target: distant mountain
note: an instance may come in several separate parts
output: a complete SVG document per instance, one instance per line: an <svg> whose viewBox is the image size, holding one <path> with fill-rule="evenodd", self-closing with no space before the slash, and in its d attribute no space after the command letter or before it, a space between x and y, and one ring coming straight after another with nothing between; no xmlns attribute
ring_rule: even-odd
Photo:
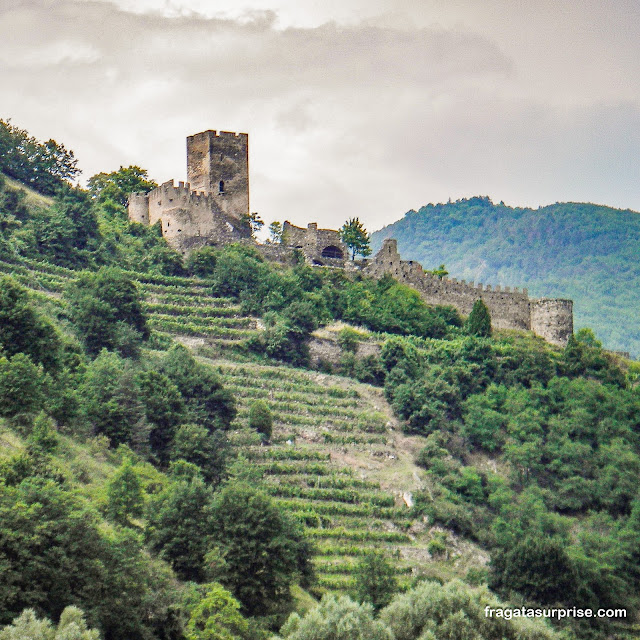
<svg viewBox="0 0 640 640"><path fill-rule="evenodd" d="M400 220L372 234L372 247L376 252L386 237L396 237L402 258L420 261L426 270L444 263L452 277L483 283L528 287L530 296L572 298L574 302L575 327L591 327L606 348L631 352L634 357L640 356L640 213L584 203L560 203L536 209L511 207L494 203L487 197L475 197L445 204L429 204L416 211L410 211Z"/></svg>

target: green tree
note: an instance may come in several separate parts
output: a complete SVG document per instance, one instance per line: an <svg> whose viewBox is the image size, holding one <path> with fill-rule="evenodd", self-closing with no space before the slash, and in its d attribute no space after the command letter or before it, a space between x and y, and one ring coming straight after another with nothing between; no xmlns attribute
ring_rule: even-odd
<svg viewBox="0 0 640 640"><path fill-rule="evenodd" d="M8 357L21 353L28 355L33 362L42 364L48 369L54 368L58 365L61 342L53 325L39 314L30 303L27 290L10 277L0 277L0 348Z"/></svg>
<svg viewBox="0 0 640 640"><path fill-rule="evenodd" d="M283 235L283 225L278 221L273 221L269 226L269 234L270 232L269 242L273 244L281 244Z"/></svg>
<svg viewBox="0 0 640 640"><path fill-rule="evenodd" d="M154 370L140 372L135 378L140 391L140 399L144 405L146 417L151 424L151 429L149 435L149 443L154 454L163 465L167 463L169 450L177 428L184 416L185 410L185 402L177 386L169 377Z"/></svg>
<svg viewBox="0 0 640 640"><path fill-rule="evenodd" d="M140 394L132 368L116 354L104 350L87 368L80 389L82 410L95 434L105 435L113 446L124 443L136 443L144 448L145 433L148 440L148 425L146 421L145 408L140 399Z"/></svg>
<svg viewBox="0 0 640 640"><path fill-rule="evenodd" d="M109 481L106 491L107 501L107 513L110 518L117 523L124 526L131 526L130 518L139 518L143 513L144 503L144 496L140 479L130 460L125 459L120 467Z"/></svg>
<svg viewBox="0 0 640 640"><path fill-rule="evenodd" d="M217 255L216 267L213 276L213 283L212 290L215 295L224 296L239 297L244 291L253 291L261 295L266 295L269 289L268 282L271 271L258 252L251 248L240 245L230 245L219 251Z"/></svg>
<svg viewBox="0 0 640 640"><path fill-rule="evenodd" d="M273 426L273 417L268 406L264 401L256 400L250 404L248 422L249 428L254 430L261 434L264 440L270 440Z"/></svg>
<svg viewBox="0 0 640 640"><path fill-rule="evenodd" d="M506 609L508 605L498 600L485 589L473 589L457 580L442 585L433 581L425 581L403 594L396 596L390 604L380 613L379 620L388 626L396 640L469 640L473 639L502 640L560 640L560 636L542 621L516 617L509 619L485 614L486 609Z"/></svg>
<svg viewBox="0 0 640 640"><path fill-rule="evenodd" d="M218 250L213 247L205 246L190 253L186 261L185 266L191 274L201 277L211 277L215 270L218 254Z"/></svg>
<svg viewBox="0 0 640 640"><path fill-rule="evenodd" d="M354 602L345 596L338 597L332 594L325 594L319 605L301 617L298 613L292 613L281 630L282 637L288 640L394 640L394 635L386 624L374 618L372 605L366 604L361 604ZM397 636L402 640L411 638L415 636Z"/></svg>
<svg viewBox="0 0 640 640"><path fill-rule="evenodd" d="M528 599L540 604L569 603L574 601L576 578L575 570L561 542L549 539L527 537L509 549L496 549L492 555L491 576L490 584L491 588L502 594L507 595L513 590Z"/></svg>
<svg viewBox="0 0 640 640"><path fill-rule="evenodd" d="M105 639L149 637L150 624L169 625L168 612L148 598L148 590L155 590L159 602L170 592L167 575L158 570L144 553L136 535L126 530L108 535L101 532L99 519L79 499L52 481L30 477L12 488L0 482L0 564L3 578L0 582L0 624L8 624L26 608L33 608L56 620L68 604L74 603L80 606L102 631Z"/></svg>
<svg viewBox="0 0 640 640"><path fill-rule="evenodd" d="M490 313L486 305L482 300L478 299L474 303L472 310L465 325L466 332L470 335L481 337L489 337L492 332Z"/></svg>
<svg viewBox="0 0 640 640"><path fill-rule="evenodd" d="M250 212L252 213L242 214L240 220L241 224L247 229L251 237L255 239L255 234L260 231L264 225L264 221L262 220L257 212Z"/></svg>
<svg viewBox="0 0 640 640"><path fill-rule="evenodd" d="M34 364L29 357L22 353L18 353L11 358L0 356L0 416L7 417L14 417L20 414L36 413L44 406L45 378L42 367Z"/></svg>
<svg viewBox="0 0 640 640"><path fill-rule="evenodd" d="M174 345L161 363L159 370L175 384L185 401L185 417L190 421L204 425L211 431L218 428L227 429L236 414L236 408L233 396L229 391L224 388L220 380L211 367L197 362L187 349L181 345Z"/></svg>
<svg viewBox="0 0 640 640"><path fill-rule="evenodd" d="M209 484L216 486L223 480L226 474L226 467L229 454L229 443L225 433L218 431L211 432L203 426L195 424L186 424L179 427L176 432L171 448L171 460L183 460L197 466L203 477Z"/></svg>
<svg viewBox="0 0 640 640"><path fill-rule="evenodd" d="M204 561L211 535L212 513L211 515L212 492L198 476L187 480L179 479L171 483L149 501L147 507L147 526L145 530L145 536L150 548L171 564L177 575L183 580L203 581L205 577Z"/></svg>
<svg viewBox="0 0 640 640"><path fill-rule="evenodd" d="M352 251L352 261L357 254L365 257L371 254L370 237L357 217L348 220L340 230L341 238L343 242Z"/></svg>
<svg viewBox="0 0 640 640"><path fill-rule="evenodd" d="M205 597L192 609L185 633L186 640L241 640L246 637L248 629L248 623L239 612L240 604L222 585L214 583L209 586Z"/></svg>
<svg viewBox="0 0 640 640"><path fill-rule="evenodd" d="M149 192L158 186L156 182L149 179L147 170L133 165L125 168L121 166L118 170L108 173L103 172L96 174L88 179L87 186L92 198L102 202L110 200L121 206L123 209L127 206L129 195L135 192Z"/></svg>
<svg viewBox="0 0 640 640"><path fill-rule="evenodd" d="M376 551L372 551L365 554L355 567L354 575L355 581L355 596L361 602L371 604L377 612L388 604L398 590L394 567L383 553Z"/></svg>
<svg viewBox="0 0 640 640"><path fill-rule="evenodd" d="M93 356L97 355L102 348L116 349L126 356L136 354L136 344L150 335L137 286L124 272L116 268L102 268L96 273L84 273L71 284L64 293L69 303L70 314L76 330L83 342L88 353Z"/></svg>
<svg viewBox="0 0 640 640"><path fill-rule="evenodd" d="M428 270L424 269L425 273L430 274L440 279L442 279L450 273L446 270L446 269L444 264L442 264L437 268L432 270Z"/></svg>
<svg viewBox="0 0 640 640"><path fill-rule="evenodd" d="M242 604L243 610L249 615L264 615L280 609L290 601L290 586L297 575L310 576L310 550L298 526L274 504L266 494L242 483L228 485L217 495L213 505L211 521L212 547L220 560L213 571L213 577L229 589Z"/></svg>
<svg viewBox="0 0 640 640"><path fill-rule="evenodd" d="M22 182L46 195L53 195L60 186L67 180L72 179L80 173L73 152L51 139L44 143L39 142L26 131L11 124L10 120L0 119L0 170L13 178Z"/></svg>
<svg viewBox="0 0 640 640"><path fill-rule="evenodd" d="M56 629L48 619L38 619L33 609L26 609L9 625L0 630L0 640L100 640L100 634L98 630L88 628L85 620L85 616L81 609L73 606L67 606L62 613Z"/></svg>
<svg viewBox="0 0 640 640"><path fill-rule="evenodd" d="M59 190L51 207L38 216L31 217L20 232L20 238L24 240L31 256L41 259L43 255L51 262L69 268L86 268L94 262L95 253L99 246L101 239L97 216L87 193L79 188L64 187Z"/></svg>

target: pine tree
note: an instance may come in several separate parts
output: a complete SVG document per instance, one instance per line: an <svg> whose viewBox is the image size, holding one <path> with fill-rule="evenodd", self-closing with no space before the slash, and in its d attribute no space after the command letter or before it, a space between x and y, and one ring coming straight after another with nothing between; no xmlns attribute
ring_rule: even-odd
<svg viewBox="0 0 640 640"><path fill-rule="evenodd" d="M467 320L465 327L468 334L471 335L481 337L489 337L492 332L490 313L485 303L481 299L475 300L475 302L471 312Z"/></svg>
<svg viewBox="0 0 640 640"><path fill-rule="evenodd" d="M348 220L340 230L341 238L344 243L352 251L352 260L358 254L365 257L371 254L370 237L357 217Z"/></svg>

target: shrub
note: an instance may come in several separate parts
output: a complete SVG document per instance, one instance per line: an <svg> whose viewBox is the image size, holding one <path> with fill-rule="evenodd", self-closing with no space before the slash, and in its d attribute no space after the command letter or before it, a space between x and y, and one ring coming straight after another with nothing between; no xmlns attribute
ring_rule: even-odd
<svg viewBox="0 0 640 640"><path fill-rule="evenodd" d="M298 613L293 613L282 628L280 634L288 640L393 640L394 636L387 626L382 622L374 619L372 606L368 604L359 604L344 596L338 597L328 594L323 597L321 603L302 617Z"/></svg>
<svg viewBox="0 0 640 640"><path fill-rule="evenodd" d="M36 413L42 408L44 401L44 389L45 377L42 367L34 364L28 356L22 353L18 353L11 358L0 357L0 416L7 417L14 417L20 414Z"/></svg>
<svg viewBox="0 0 640 640"><path fill-rule="evenodd" d="M39 363L49 369L56 367L61 346L60 340L52 324L38 315L29 302L27 291L11 278L1 276L0 281L0 351L4 351L7 356L12 356L21 353L28 355L35 363Z"/></svg>
<svg viewBox="0 0 640 640"><path fill-rule="evenodd" d="M171 460L183 460L197 466L205 480L212 485L217 485L222 481L226 474L227 459L229 455L229 444L225 433L218 431L209 432L205 427L195 424L189 424L178 427L171 448Z"/></svg>
<svg viewBox="0 0 640 640"><path fill-rule="evenodd" d="M47 618L39 620L33 609L25 609L20 616L9 625L0 631L0 640L58 640L100 640L100 631L87 628L84 612L76 607L68 605L62 613L56 629Z"/></svg>
<svg viewBox="0 0 640 640"><path fill-rule="evenodd" d="M104 348L119 350L123 355L136 354L135 343L148 338L150 334L143 311L140 295L134 282L120 269L103 267L96 273L84 273L64 291L69 304L70 315L78 334L90 355L95 356Z"/></svg>
<svg viewBox="0 0 640 640"><path fill-rule="evenodd" d="M395 597L391 604L381 612L379 619L390 628L397 640L414 640L419 638L427 640L465 640L473 638L492 640L551 640L559 637L543 622L515 617L508 619L485 615L485 607L496 609L506 607L506 603L501 603L485 589L474 589L456 580L443 585L433 582L423 582L406 593Z"/></svg>
<svg viewBox="0 0 640 640"><path fill-rule="evenodd" d="M218 251L212 247L206 246L192 252L187 259L185 265L189 273L202 277L211 277L215 270L217 259Z"/></svg>
<svg viewBox="0 0 640 640"><path fill-rule="evenodd" d="M359 335L357 331L349 327L345 327L338 332L337 342L343 352L356 353L358 349Z"/></svg>
<svg viewBox="0 0 640 640"><path fill-rule="evenodd" d="M273 422L273 417L267 404L261 400L257 400L252 403L249 410L248 423L249 421L249 428L253 429L262 435L264 440L270 440L272 434Z"/></svg>

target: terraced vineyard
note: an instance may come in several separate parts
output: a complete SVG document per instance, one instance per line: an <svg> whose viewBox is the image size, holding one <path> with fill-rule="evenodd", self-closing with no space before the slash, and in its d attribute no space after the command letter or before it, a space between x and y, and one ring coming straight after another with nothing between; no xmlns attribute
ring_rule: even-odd
<svg viewBox="0 0 640 640"><path fill-rule="evenodd" d="M432 537L428 526L411 516L411 492L422 484L418 469L413 464L413 452L421 443L401 435L393 421L381 390L349 379L283 366L271 366L242 362L233 348L258 332L256 319L241 316L240 307L231 299L213 297L205 280L133 274L145 295L145 307L153 331L191 346L202 361L212 365L238 400L239 411L230 435L235 447L262 471L267 492L301 521L316 550L314 559L320 587L343 590L352 584L352 570L359 557L371 549L383 549L394 558L400 582L410 581L412 573L436 568L427 547ZM17 264L0 261L0 273L9 274L31 290L35 297L61 311L65 305L61 295L65 285L78 274L71 270L26 260ZM266 402L276 418L271 445L261 447L258 435L246 429L249 404L258 398ZM456 548L457 560L438 560L438 572L458 571L467 560L479 561L475 548Z"/></svg>
<svg viewBox="0 0 640 640"><path fill-rule="evenodd" d="M149 316L149 326L158 333L214 340L220 347L246 340L257 333L255 319L240 316L240 308L232 299L214 297L209 293L210 285L204 280L193 278L184 278L136 274L131 272L131 276L137 281L145 298L145 309ZM0 273L8 274L37 294L57 301L58 306L63 306L60 295L70 280L77 276L76 271L25 259L17 263L0 261Z"/></svg>
<svg viewBox="0 0 640 640"><path fill-rule="evenodd" d="M412 570L419 571L432 562L426 547L431 538L423 522L413 519L404 498L420 481L405 449L397 444L404 439L388 416L388 409L380 389L334 376L280 366L262 366L209 361L219 372L225 384L238 398L240 409L236 423L235 443L263 472L267 489L282 506L290 510L304 525L316 548L315 563L320 586L331 589L343 589L352 585L352 570L359 557L373 548L384 550L394 558L401 582L410 580ZM259 446L254 435L242 430L249 403L258 398L266 402L276 418L271 446Z"/></svg>

